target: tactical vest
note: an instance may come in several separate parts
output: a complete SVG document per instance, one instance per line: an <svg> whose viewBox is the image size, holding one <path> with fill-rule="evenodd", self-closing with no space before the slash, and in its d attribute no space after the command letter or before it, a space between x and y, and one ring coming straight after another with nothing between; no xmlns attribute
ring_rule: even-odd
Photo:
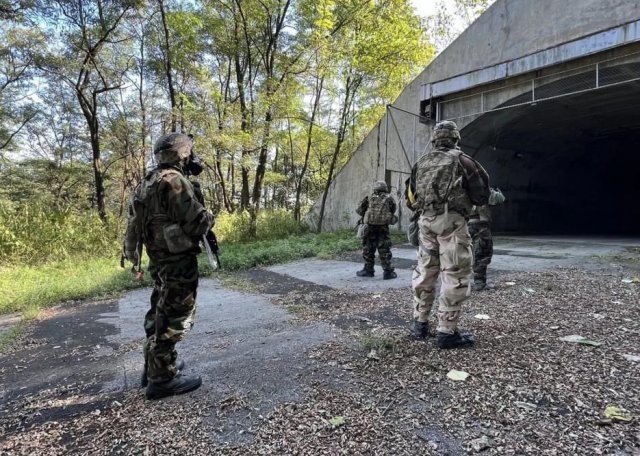
<svg viewBox="0 0 640 456"><path fill-rule="evenodd" d="M422 156L417 164L416 181L416 201L415 208L424 212L434 212L438 214L443 213L447 210L455 211L466 217L471 211L473 205L463 185L463 172L460 160L461 150L440 147Z"/></svg>
<svg viewBox="0 0 640 456"><path fill-rule="evenodd" d="M198 250L198 243L185 234L179 224L175 223L169 219L163 206L159 193L159 184L167 177L171 175L182 175L177 170L170 168L153 171L147 174L136 191L133 198L133 207L139 228L139 234L147 249L150 256L155 252L183 253L192 250Z"/></svg>
<svg viewBox="0 0 640 456"><path fill-rule="evenodd" d="M374 193L368 197L368 207L365 213L363 221L365 224L374 225L389 225L393 218L393 213L391 213L389 201L390 195L386 193Z"/></svg>

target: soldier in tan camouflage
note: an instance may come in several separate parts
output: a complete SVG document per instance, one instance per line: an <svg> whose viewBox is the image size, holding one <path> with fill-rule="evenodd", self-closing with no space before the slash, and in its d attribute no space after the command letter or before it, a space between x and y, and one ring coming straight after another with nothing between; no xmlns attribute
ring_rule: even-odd
<svg viewBox="0 0 640 456"><path fill-rule="evenodd" d="M146 386L146 398L153 399L189 392L201 386L201 378L186 376L181 373L185 363L177 362L175 346L193 326L198 282L198 267L196 255L200 253L199 240L213 225L213 218L197 199L192 183L186 178L192 159L193 139L186 135L174 133L162 137L155 144L154 153L158 166L147 174L132 196L129 212L129 219L123 248L125 257L135 264L139 263L143 243L150 259L149 271L155 283L151 298L151 306L146 315L144 324L146 339L143 349L145 359L142 386Z"/></svg>
<svg viewBox="0 0 640 456"><path fill-rule="evenodd" d="M362 221L365 225L365 232L362 239L363 247L364 268L356 273L358 277L374 277L375 250L378 250L380 261L383 268L383 280L395 279L397 276L391 263L392 257L391 248L392 244L389 234L389 225L398 221L395 215L396 204L390 194L386 182L377 180L374 184L373 193L362 200L356 210L357 214L363 217Z"/></svg>
<svg viewBox="0 0 640 456"><path fill-rule="evenodd" d="M435 296L436 284L440 276L441 282L438 310L437 343L441 349L469 346L474 343L473 336L458 332L458 325L463 303L470 295L470 281L472 261L471 240L467 226L467 220L473 205L485 205L489 196L488 175L479 163L463 153L457 146L460 136L456 123L449 121L437 123L432 136L433 149L421 157L414 167L405 192L405 196L408 208L420 213L418 221L419 235L418 264L413 273L412 284L415 305L414 310L414 335L422 340L428 336L428 323Z"/></svg>

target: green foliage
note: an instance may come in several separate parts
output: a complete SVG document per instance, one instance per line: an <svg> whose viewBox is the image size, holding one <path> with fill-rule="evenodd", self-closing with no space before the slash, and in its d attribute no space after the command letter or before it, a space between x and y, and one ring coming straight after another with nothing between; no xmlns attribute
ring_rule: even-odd
<svg viewBox="0 0 640 456"><path fill-rule="evenodd" d="M301 234L308 231L308 227L300 222L295 221L292 214L284 210L275 210L271 211L261 211L258 216L256 240L264 240L281 239L287 236ZM221 243L231 243L246 242L252 240L250 233L250 214L246 211L228 214L230 213L222 212L216 219L216 223L214 229L218 238Z"/></svg>
<svg viewBox="0 0 640 456"><path fill-rule="evenodd" d="M135 280L128 269L120 269L118 255L94 257L86 253L84 256L37 266L21 265L6 265L0 269L0 313L19 312L34 315L39 308L66 301L101 297L131 289L151 285L150 276L146 274L143 281ZM221 254L223 273L314 256L326 257L358 248L360 243L351 232L338 233L308 234L269 241L235 244L221 244ZM206 259L202 255L199 259L200 270L203 275L211 274Z"/></svg>
<svg viewBox="0 0 640 456"><path fill-rule="evenodd" d="M95 212L80 212L72 209L60 210L54 209L39 200L23 203L15 203L0 199L0 260L4 265L19 264L35 265L88 255L101 257L116 256L120 249L120 239L124 230L123 222L112 216L108 224L103 224Z"/></svg>
<svg viewBox="0 0 640 456"><path fill-rule="evenodd" d="M274 264L310 257L317 257L326 258L347 251L356 249L360 247L360 240L356 238L351 231L344 232L296 235L281 239L277 239L247 243L229 244L222 243L220 249L221 262L224 271L233 271ZM200 261L201 269L205 274L209 270L204 261Z"/></svg>
<svg viewBox="0 0 640 456"><path fill-rule="evenodd" d="M366 332L360 335L360 342L365 351L369 351L374 350L380 353L385 352L393 351L395 349L397 342L395 338L390 335L386 334L376 334L370 331L366 331Z"/></svg>
<svg viewBox="0 0 640 456"><path fill-rule="evenodd" d="M150 284L148 277L142 282L135 280L130 272L120 268L118 258L113 256L109 258L81 258L61 261L37 267L19 265L0 269L0 313L15 312L33 312L45 306L66 301L99 297L137 287Z"/></svg>

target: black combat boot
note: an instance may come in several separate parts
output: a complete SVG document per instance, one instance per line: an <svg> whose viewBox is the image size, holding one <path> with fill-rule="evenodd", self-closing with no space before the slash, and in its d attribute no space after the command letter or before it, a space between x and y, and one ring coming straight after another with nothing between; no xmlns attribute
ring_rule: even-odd
<svg viewBox="0 0 640 456"><path fill-rule="evenodd" d="M428 323L426 322L414 321L413 330L413 337L418 340L422 340L426 339L429 335L428 327Z"/></svg>
<svg viewBox="0 0 640 456"><path fill-rule="evenodd" d="M487 285L486 280L486 268L484 271L478 272L474 272L473 276L474 280L473 284L472 285L472 290L475 291L481 291L485 289Z"/></svg>
<svg viewBox="0 0 640 456"><path fill-rule="evenodd" d="M169 381L163 382L153 382L149 383L146 389L146 399L158 399L174 395L184 394L195 390L201 386L203 380L198 376L185 376L179 373Z"/></svg>
<svg viewBox="0 0 640 456"><path fill-rule="evenodd" d="M366 268L356 272L358 273L355 274L359 277L374 277L374 271Z"/></svg>
<svg viewBox="0 0 640 456"><path fill-rule="evenodd" d="M460 348L469 347L473 345L475 341L471 334L460 334L457 330L454 334L450 334L441 332L438 332L436 340L437 344L440 349L445 349Z"/></svg>
<svg viewBox="0 0 640 456"><path fill-rule="evenodd" d="M388 280L392 279L397 278L397 275L394 270L385 270L383 276L383 280Z"/></svg>
<svg viewBox="0 0 640 456"><path fill-rule="evenodd" d="M480 291L485 290L487 285L486 282L486 281L475 279L472 285L472 290L475 291Z"/></svg>
<svg viewBox="0 0 640 456"><path fill-rule="evenodd" d="M147 372L147 363L145 362L143 370L140 381L140 385L142 389L143 388L147 387L148 383ZM177 360L175 366L178 373L179 373L184 370L185 366L185 362L182 360Z"/></svg>

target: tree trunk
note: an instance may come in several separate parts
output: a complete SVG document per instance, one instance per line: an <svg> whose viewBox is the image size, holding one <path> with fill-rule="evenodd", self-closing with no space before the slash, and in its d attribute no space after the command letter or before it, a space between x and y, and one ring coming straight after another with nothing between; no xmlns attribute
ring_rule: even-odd
<svg viewBox="0 0 640 456"><path fill-rule="evenodd" d="M268 145L269 145L272 117L271 106L265 114L265 122L262 142L259 155L259 159L255 177L252 195L253 204L250 212L251 218L249 235L255 237L257 230L257 217L260 207L260 201L262 194L262 190L265 172L266 172L266 163L268 156Z"/></svg>
<svg viewBox="0 0 640 456"><path fill-rule="evenodd" d="M176 95L172 76L170 40L164 5L164 0L158 0L158 4L160 9L164 35L165 55L165 72L167 80L171 106L171 131L173 132L177 131L177 116L176 109L177 111Z"/></svg>
<svg viewBox="0 0 640 456"><path fill-rule="evenodd" d="M324 81L324 77L316 80L315 98L314 99L311 115L309 122L307 134L307 139L304 163L296 184L296 193L294 209L294 219L299 222L301 218L301 204L300 200L302 191L302 186L308 166L312 144L312 134L323 88Z"/></svg>
<svg viewBox="0 0 640 456"><path fill-rule="evenodd" d="M321 233L324 216L326 204L326 201L331 183L332 183L333 175L337 161L346 133L348 126L348 114L351 108L354 95L359 83L354 81L350 75L347 79L345 86L345 100L341 112L341 116L335 149L333 154L321 203L317 231Z"/></svg>
<svg viewBox="0 0 640 456"><path fill-rule="evenodd" d="M222 168L222 163L220 157L220 151L216 149L216 158L215 162L216 168L216 173L220 180L220 184L222 195L224 205L227 212L232 213L234 210L233 203L230 199L228 195L226 187L225 180L224 172Z"/></svg>

